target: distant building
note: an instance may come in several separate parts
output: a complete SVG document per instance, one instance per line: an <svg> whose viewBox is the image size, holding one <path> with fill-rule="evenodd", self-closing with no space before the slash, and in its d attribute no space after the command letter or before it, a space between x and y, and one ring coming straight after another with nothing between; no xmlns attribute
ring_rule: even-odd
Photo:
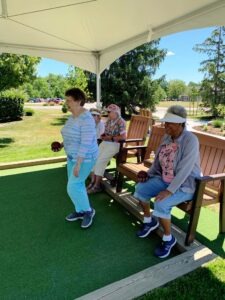
<svg viewBox="0 0 225 300"><path fill-rule="evenodd" d="M181 101L189 101L190 99L188 95L181 95L178 100Z"/></svg>

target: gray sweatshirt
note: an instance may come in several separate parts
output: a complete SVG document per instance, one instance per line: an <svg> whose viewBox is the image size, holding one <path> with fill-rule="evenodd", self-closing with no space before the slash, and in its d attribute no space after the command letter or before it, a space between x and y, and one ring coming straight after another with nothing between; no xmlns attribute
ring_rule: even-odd
<svg viewBox="0 0 225 300"><path fill-rule="evenodd" d="M201 177L200 160L199 145L198 138L191 132L184 129L182 133L178 138L173 141L169 135L164 136L161 144L157 150L155 160L153 164L148 171L148 175L151 177L157 176L161 178L162 176L162 171L161 166L159 160L159 153L163 145L169 144L173 142L177 143L178 147L175 157L174 162L174 178L167 188L171 193L175 193L179 188L184 192L190 193L194 193L196 187L196 183L195 179Z"/></svg>

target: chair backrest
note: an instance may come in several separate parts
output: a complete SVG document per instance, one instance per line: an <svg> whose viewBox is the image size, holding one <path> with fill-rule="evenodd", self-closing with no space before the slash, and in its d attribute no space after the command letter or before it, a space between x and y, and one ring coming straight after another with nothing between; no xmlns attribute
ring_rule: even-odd
<svg viewBox="0 0 225 300"><path fill-rule="evenodd" d="M145 139L147 135L151 120L149 117L137 115L132 115L129 126L127 134L127 139ZM129 143L127 144L132 145L136 144L138 143ZM142 145L144 142L138 144Z"/></svg>
<svg viewBox="0 0 225 300"><path fill-rule="evenodd" d="M199 141L200 147L200 163L202 172L204 176L210 175L211 174L215 174L224 173L225 171L225 139L221 137L217 136L213 136L205 133L199 132L194 132L196 131L192 132L197 136ZM219 186L219 181L214 181L207 184L208 187L213 190L218 190Z"/></svg>
<svg viewBox="0 0 225 300"><path fill-rule="evenodd" d="M140 115L145 116L152 118L152 113L149 109L145 109L141 108L140 111Z"/></svg>
<svg viewBox="0 0 225 300"><path fill-rule="evenodd" d="M145 155L145 160L150 158L150 155L151 151L157 152L156 151L160 144L163 136L164 136L165 132L165 128L161 126L155 126L157 125L153 126L152 127L148 143Z"/></svg>

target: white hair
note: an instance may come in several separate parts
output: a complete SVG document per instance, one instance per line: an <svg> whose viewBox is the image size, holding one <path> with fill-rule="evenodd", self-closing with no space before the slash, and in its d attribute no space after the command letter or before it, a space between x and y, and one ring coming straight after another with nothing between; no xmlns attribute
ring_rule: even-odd
<svg viewBox="0 0 225 300"><path fill-rule="evenodd" d="M167 110L168 113L174 114L181 117L186 119L187 117L187 112L185 108L183 106L179 105L174 105L170 106Z"/></svg>

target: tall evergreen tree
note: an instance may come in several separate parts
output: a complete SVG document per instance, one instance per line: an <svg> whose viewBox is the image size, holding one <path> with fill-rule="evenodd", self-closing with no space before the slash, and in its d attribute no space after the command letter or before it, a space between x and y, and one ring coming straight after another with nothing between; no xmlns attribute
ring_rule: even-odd
<svg viewBox="0 0 225 300"><path fill-rule="evenodd" d="M211 36L206 39L202 44L197 44L194 48L195 51L206 54L209 58L201 62L201 67L199 70L204 73L204 78L202 82L201 88L204 101L211 106L213 114L217 115L216 107L220 104L225 104L225 26L219 27L212 31Z"/></svg>
<svg viewBox="0 0 225 300"><path fill-rule="evenodd" d="M119 58L114 62L101 74L101 79L102 99L103 105L107 105L111 103L119 104L123 116L125 113L125 108L129 109L130 105L135 106L137 105L143 107L154 107L154 100L153 95L158 86L151 78L155 73L159 65L163 60L166 54L166 50L158 49L159 39L145 44L130 51ZM89 89L95 89L95 78L91 74L89 77Z"/></svg>

